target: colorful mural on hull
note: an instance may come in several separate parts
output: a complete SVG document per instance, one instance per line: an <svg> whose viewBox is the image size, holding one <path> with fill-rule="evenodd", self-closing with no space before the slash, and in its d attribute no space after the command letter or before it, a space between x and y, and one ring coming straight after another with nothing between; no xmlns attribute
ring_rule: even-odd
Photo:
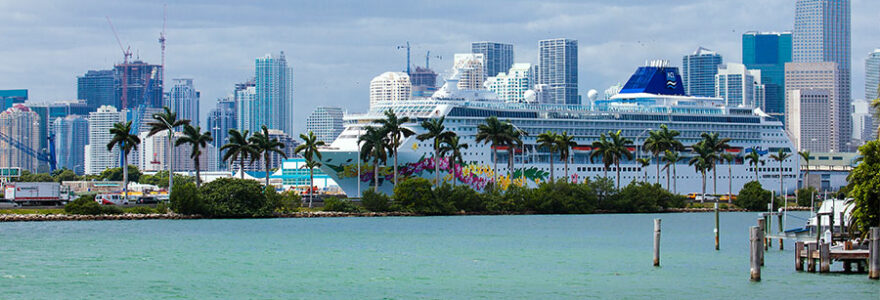
<svg viewBox="0 0 880 300"><path fill-rule="evenodd" d="M454 180L458 183L462 183L481 191L488 183L492 182L494 173L491 165L482 165L471 163L463 165L456 163L450 163L448 158L441 158L437 160L440 170L448 173L440 179L450 183ZM524 170L518 169L514 172L511 180L506 173L498 175L498 186L505 191L510 184L523 185L527 182L539 183L547 178L550 173L531 167ZM433 180L434 166L435 161L434 157L426 157L422 156L417 162L398 165L398 173L401 178L407 178L417 176L428 178ZM347 164L340 165L324 164L334 171L339 179L357 177L357 165ZM361 167L360 182L367 182L371 185L375 184L374 165L364 163ZM393 180L393 166L386 166L378 167L380 187L384 182Z"/></svg>

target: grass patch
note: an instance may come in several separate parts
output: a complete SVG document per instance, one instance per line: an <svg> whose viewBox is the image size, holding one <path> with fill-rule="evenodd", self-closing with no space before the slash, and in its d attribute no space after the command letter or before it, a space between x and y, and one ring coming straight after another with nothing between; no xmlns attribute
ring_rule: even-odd
<svg viewBox="0 0 880 300"><path fill-rule="evenodd" d="M63 208L56 208L54 209L4 209L0 210L0 214L35 214L39 215L60 214L66 214Z"/></svg>

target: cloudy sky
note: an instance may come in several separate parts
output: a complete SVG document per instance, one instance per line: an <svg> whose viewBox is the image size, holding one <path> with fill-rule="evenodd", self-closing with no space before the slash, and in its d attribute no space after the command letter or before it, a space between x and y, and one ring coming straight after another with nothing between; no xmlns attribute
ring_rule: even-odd
<svg viewBox="0 0 880 300"><path fill-rule="evenodd" d="M432 52L431 68L449 74L453 53L470 52L470 42L484 40L513 43L516 62L537 62L537 40L561 37L579 40L580 94L594 88L600 91L617 82L624 82L636 67L651 59L667 59L680 66L682 56L701 46L718 51L726 62L741 62L741 34L749 30L774 31L790 30L793 26L794 0L562 1L471 0L415 1L208 1L80 1L0 0L0 89L29 88L32 101L44 102L76 98L76 77L91 69L108 69L123 57L104 16L110 16L124 44L131 46L135 55L153 64L161 61L157 39L162 25L162 5L167 2L167 29L166 78L191 77L202 94L202 118L218 99L230 93L234 83L253 77L254 58L284 50L294 71L296 121L297 131L303 130L305 117L318 105L340 106L353 113L367 109L369 79L383 72L405 70L406 52L395 47L410 41L413 47L413 65L423 65L426 51ZM852 0L853 97L864 98L864 60L868 52L880 46L880 26L877 22L880 0Z"/></svg>

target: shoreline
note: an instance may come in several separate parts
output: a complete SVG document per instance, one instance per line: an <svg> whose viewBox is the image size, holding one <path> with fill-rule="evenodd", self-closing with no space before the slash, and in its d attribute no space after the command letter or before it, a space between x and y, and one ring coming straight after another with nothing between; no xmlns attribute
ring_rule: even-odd
<svg viewBox="0 0 880 300"><path fill-rule="evenodd" d="M173 220L196 219L212 219L197 215L184 215L172 213L162 214L131 214L127 213L115 215L79 215L57 214L0 214L0 223L9 222L30 222L53 221L97 221L120 220ZM265 218L328 218L351 217L404 217L427 216L422 214L403 212L360 212L356 213L340 212L329 212L318 211L314 212L302 212L278 214ZM671 208L664 211L653 213L703 213L714 212L714 208ZM470 216L509 215L535 215L531 213L470 213L462 212L451 215ZM719 209L719 212L750 212L743 209ZM810 207L789 207L789 211L809 211ZM622 214L617 212L603 211L598 211L592 214Z"/></svg>

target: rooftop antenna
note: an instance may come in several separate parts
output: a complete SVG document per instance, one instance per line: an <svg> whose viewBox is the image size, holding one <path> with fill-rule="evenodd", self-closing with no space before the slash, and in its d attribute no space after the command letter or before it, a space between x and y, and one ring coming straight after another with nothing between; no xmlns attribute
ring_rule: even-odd
<svg viewBox="0 0 880 300"><path fill-rule="evenodd" d="M397 46L397 49L406 49L407 51L407 62L406 73L409 75L411 73L410 60L410 53L411 47L409 41L407 41L405 46L401 45L402 46Z"/></svg>

